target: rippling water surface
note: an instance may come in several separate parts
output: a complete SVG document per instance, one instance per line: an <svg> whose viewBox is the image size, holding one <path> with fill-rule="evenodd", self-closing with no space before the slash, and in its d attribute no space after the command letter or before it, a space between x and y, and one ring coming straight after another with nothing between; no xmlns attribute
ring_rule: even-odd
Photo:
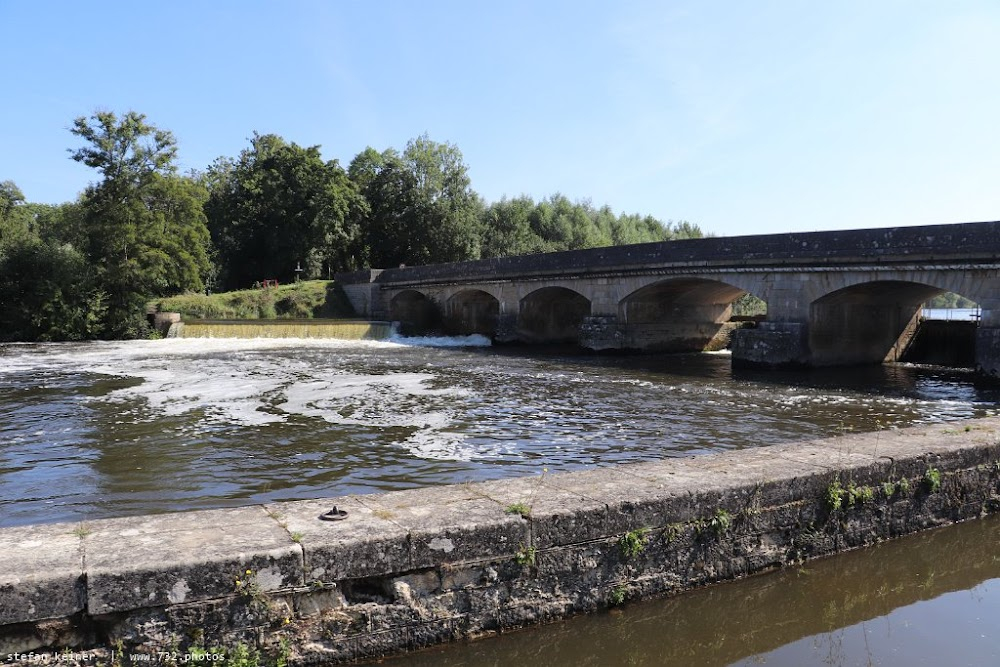
<svg viewBox="0 0 1000 667"><path fill-rule="evenodd" d="M0 526L379 491L685 455L835 435L846 430L870 430L996 414L998 392L976 387L968 372L899 366L795 373L741 373L732 371L727 355L636 356L632 357L570 356L519 349L492 349L481 339L414 340L407 343L264 339L204 339L68 344L19 344L0 346Z"/></svg>

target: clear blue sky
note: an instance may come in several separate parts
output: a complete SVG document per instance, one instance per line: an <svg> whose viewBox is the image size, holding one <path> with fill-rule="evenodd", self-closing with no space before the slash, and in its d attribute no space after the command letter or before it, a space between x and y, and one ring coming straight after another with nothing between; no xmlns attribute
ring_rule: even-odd
<svg viewBox="0 0 1000 667"><path fill-rule="evenodd" d="M366 146L400 148L421 133L461 148L475 189L488 201L527 193L537 199L558 192L616 210L696 223L719 235L940 223L1000 219L1000 1L902 0L674 2L412 1L389 2L272 0L135 2L0 0L0 60L4 65L0 111L0 180L13 179L31 201L56 203L74 198L96 174L70 160L66 149L80 145L68 130L73 118L101 110L138 111L179 139L181 169L204 168L220 155L236 156L254 132L276 133L301 145L321 145L324 157L346 164Z"/></svg>

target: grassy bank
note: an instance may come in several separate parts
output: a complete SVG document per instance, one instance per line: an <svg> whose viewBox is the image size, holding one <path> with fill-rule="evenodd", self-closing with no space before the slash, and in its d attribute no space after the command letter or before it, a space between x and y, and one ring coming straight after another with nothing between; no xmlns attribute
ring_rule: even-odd
<svg viewBox="0 0 1000 667"><path fill-rule="evenodd" d="M356 316L352 307L341 289L332 281L314 280L273 287L227 292L208 295L192 293L152 301L150 306L158 312L179 312L184 319L250 319L349 318Z"/></svg>

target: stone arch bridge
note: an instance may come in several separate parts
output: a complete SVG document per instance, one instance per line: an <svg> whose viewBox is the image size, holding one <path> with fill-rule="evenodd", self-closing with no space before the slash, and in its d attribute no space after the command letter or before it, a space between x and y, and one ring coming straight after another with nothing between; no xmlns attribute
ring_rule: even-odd
<svg viewBox="0 0 1000 667"><path fill-rule="evenodd" d="M499 341L572 342L594 350L623 349L670 351L702 351L734 324L730 320L732 302L748 292L767 303L767 317L731 332L735 364L819 366L873 363L897 360L917 324L922 302L944 292L953 292L978 302L983 310L976 338L976 358L981 371L995 375L1000 371L1000 222L697 239L340 274L337 278L360 315L400 322L404 332L441 331L452 334L482 333Z"/></svg>

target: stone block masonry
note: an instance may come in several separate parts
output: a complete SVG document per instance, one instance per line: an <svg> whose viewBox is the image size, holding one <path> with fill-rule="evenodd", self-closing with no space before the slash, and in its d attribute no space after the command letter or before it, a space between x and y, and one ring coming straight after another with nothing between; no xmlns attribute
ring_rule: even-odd
<svg viewBox="0 0 1000 667"><path fill-rule="evenodd" d="M960 224L692 239L339 274L335 276L360 316L399 322L404 336L435 331L492 336L497 342L570 343L601 352L611 350L693 352L715 349L729 337L724 327L731 317L731 305L744 293L766 302L766 318L757 326L732 332L733 365L765 367L803 366L812 367L876 364L897 360L915 332L922 304L942 292L954 292L975 301L982 308L977 336L964 343L969 360L985 380L1000 381L1000 221Z"/></svg>
<svg viewBox="0 0 1000 667"><path fill-rule="evenodd" d="M1000 510L1000 418L845 436L818 441L556 474L380 494L65 524L0 529L0 662L75 664L214 661L221 655L259 655L261 664L334 664L357 661L590 612L644 597L665 595L875 543L928 528L979 517ZM347 515L340 521L319 520L335 505Z"/></svg>

